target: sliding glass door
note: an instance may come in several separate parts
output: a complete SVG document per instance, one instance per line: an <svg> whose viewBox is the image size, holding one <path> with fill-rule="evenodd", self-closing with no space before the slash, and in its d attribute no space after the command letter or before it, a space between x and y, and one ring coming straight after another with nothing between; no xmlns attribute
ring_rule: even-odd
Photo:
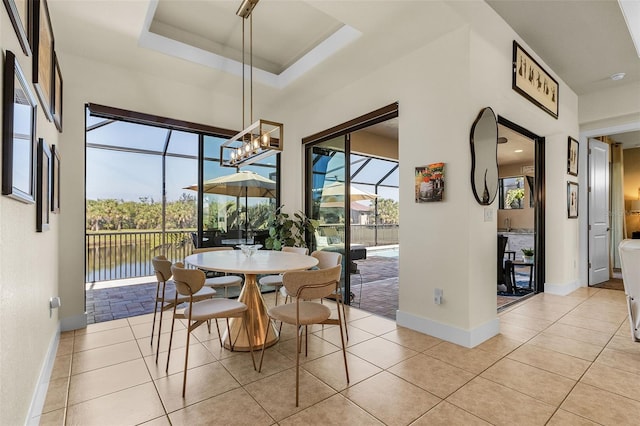
<svg viewBox="0 0 640 426"><path fill-rule="evenodd" d="M318 221L319 225L314 235L310 237L311 249L338 252L342 254L343 277L342 284L345 297L345 304L350 302L350 286L349 273L351 261L349 248L350 234L350 210L348 206L348 185L347 178L350 174L348 158L349 142L348 134L339 137L307 146L305 154L307 183L307 195L306 204L307 216Z"/></svg>

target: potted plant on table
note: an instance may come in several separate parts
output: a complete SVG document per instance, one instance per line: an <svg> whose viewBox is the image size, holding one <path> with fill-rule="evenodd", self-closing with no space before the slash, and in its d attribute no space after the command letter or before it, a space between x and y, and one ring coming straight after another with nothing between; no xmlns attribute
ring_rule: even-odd
<svg viewBox="0 0 640 426"><path fill-rule="evenodd" d="M296 212L292 216L287 213L282 212L283 206L279 206L269 220L269 235L265 241L265 245L266 249L279 250L284 246L299 247L307 247L305 239L305 232L309 232L309 236L314 234L319 221L308 218L303 212Z"/></svg>
<svg viewBox="0 0 640 426"><path fill-rule="evenodd" d="M533 263L534 259L534 249L532 248L522 248L521 250L523 254L523 256L524 262L531 263Z"/></svg>

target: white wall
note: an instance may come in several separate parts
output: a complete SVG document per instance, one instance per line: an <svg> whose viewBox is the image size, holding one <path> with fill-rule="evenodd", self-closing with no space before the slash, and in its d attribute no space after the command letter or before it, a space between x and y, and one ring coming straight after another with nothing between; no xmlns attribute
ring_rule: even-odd
<svg viewBox="0 0 640 426"><path fill-rule="evenodd" d="M54 310L50 318L49 314L49 298L58 295L58 256L57 243L60 232L60 215L51 214L49 232L36 233L36 205L23 203L0 195L0 424L24 424L32 402L41 380L46 378L44 373L49 354L55 348L58 326L58 312ZM5 8L1 6L0 37L3 59L7 49L13 52L27 80L31 81L32 57L27 57L22 51ZM53 123L48 122L39 103L38 108L36 137L43 138L50 145L55 144L60 148L57 131Z"/></svg>

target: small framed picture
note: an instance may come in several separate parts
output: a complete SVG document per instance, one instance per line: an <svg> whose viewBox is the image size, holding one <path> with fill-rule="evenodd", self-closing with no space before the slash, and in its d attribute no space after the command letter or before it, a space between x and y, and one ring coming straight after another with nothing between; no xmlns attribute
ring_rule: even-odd
<svg viewBox="0 0 640 426"><path fill-rule="evenodd" d="M13 52L6 50L3 83L2 115L3 119L2 138L2 194L25 203L35 203L35 174L37 144L36 135L36 116L37 100L31 91L30 86Z"/></svg>
<svg viewBox="0 0 640 426"><path fill-rule="evenodd" d="M40 138L38 143L37 166L36 213L36 231L41 232L49 230L50 208L50 198L51 190L50 185L51 151L44 139Z"/></svg>
<svg viewBox="0 0 640 426"><path fill-rule="evenodd" d="M558 118L559 100L559 86L557 81L531 56L514 40L513 45L512 88L533 103L556 119Z"/></svg>
<svg viewBox="0 0 640 426"><path fill-rule="evenodd" d="M443 201L445 183L444 176L444 169L445 163L435 163L415 168L415 201L419 203L426 202Z"/></svg>
<svg viewBox="0 0 640 426"><path fill-rule="evenodd" d="M568 154L567 173L574 176L578 176L579 154L579 142L571 137L568 137Z"/></svg>
<svg viewBox="0 0 640 426"><path fill-rule="evenodd" d="M579 185L575 182L567 182L567 202L568 218L578 218L578 191Z"/></svg>
<svg viewBox="0 0 640 426"><path fill-rule="evenodd" d="M51 183L50 181L51 193L50 197L51 211L53 213L59 213L60 209L60 155L58 147L56 145L52 145L51 150L51 157L52 161L51 166Z"/></svg>

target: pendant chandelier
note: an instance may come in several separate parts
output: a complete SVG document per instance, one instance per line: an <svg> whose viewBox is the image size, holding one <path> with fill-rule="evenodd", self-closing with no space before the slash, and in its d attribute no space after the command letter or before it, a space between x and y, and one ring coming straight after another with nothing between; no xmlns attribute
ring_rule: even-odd
<svg viewBox="0 0 640 426"><path fill-rule="evenodd" d="M222 166L239 167L248 165L282 151L283 147L283 124L262 119L253 122L253 70L252 37L252 12L259 0L244 0L236 13L242 20L242 124L243 130L221 145L220 162ZM245 88L246 84L245 73L245 24L247 19L249 23L249 106L251 124L245 127L245 113L246 109L245 100Z"/></svg>

